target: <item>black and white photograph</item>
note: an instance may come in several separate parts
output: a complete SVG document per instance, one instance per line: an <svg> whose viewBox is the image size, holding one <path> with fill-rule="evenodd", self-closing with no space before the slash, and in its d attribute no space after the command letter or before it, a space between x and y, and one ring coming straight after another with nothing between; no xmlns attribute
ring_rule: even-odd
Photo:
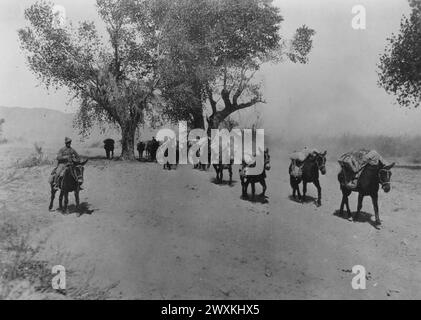
<svg viewBox="0 0 421 320"><path fill-rule="evenodd" d="M115 300L160 301L154 319L195 319L225 315L235 319L265 315L264 306L252 301L319 300L420 300L421 292L421 0L0 0L0 300Z"/></svg>

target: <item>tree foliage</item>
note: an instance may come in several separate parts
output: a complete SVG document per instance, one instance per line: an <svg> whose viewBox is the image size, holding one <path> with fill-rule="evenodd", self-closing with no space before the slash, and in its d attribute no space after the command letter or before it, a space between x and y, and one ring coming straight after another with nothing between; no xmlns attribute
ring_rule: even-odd
<svg viewBox="0 0 421 320"><path fill-rule="evenodd" d="M403 17L401 21L399 34L393 34L388 40L388 44L383 55L380 57L379 70L379 85L383 87L388 93L396 95L397 100L400 105L406 107L418 107L421 102L421 1L410 0L410 5L412 10L409 17Z"/></svg>
<svg viewBox="0 0 421 320"><path fill-rule="evenodd" d="M178 96L189 97L188 101L194 101L194 110L190 105L183 103L170 103L168 113L175 118L191 114L193 109L198 116L203 118L203 108L205 104L210 106L211 114L208 120L209 127L216 128L222 120L234 112L264 102L259 83L255 81L256 75L263 63L281 61L285 58L295 63L307 63L312 44L313 30L305 26L298 28L292 40L283 39L280 34L280 24L283 20L278 8L272 5L272 1L254 0L178 0L169 5L170 0L161 0L167 9L164 29L165 45L165 58L172 67L165 91L168 95L169 101L179 101Z"/></svg>
<svg viewBox="0 0 421 320"><path fill-rule="evenodd" d="M117 0L97 0L98 13L106 25L107 39L100 36L93 22L80 22L76 28L71 24L63 28L55 24L51 3L40 1L25 10L25 17L30 25L18 31L21 45L27 54L29 67L48 88L66 87L75 99L79 101L80 106L75 123L85 135L96 122L111 122L117 124L122 129L122 158L134 158L134 136L136 128L144 119L144 114L150 106L158 80L155 67L157 58L151 31L146 19L144 24L133 24L131 17L131 3Z"/></svg>

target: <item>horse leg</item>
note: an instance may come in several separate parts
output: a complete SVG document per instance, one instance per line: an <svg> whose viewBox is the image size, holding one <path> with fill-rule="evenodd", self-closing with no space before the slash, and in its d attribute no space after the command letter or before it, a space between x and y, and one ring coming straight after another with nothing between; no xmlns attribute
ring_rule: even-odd
<svg viewBox="0 0 421 320"><path fill-rule="evenodd" d="M253 200L255 197L255 183L253 182L251 182L252 196Z"/></svg>
<svg viewBox="0 0 421 320"><path fill-rule="evenodd" d="M339 213L342 217L343 214L343 210L345 205L346 200L346 196L342 188L341 187L342 194L342 198L340 206Z"/></svg>
<svg viewBox="0 0 421 320"><path fill-rule="evenodd" d="M79 213L80 207L79 191L80 190L77 190L74 192L75 196L76 207L77 213L77 217L80 217L81 215L80 211Z"/></svg>
<svg viewBox="0 0 421 320"><path fill-rule="evenodd" d="M378 200L378 195L376 194L372 195L371 195L373 206L375 213L375 222L377 226L381 225L381 222L379 217Z"/></svg>
<svg viewBox="0 0 421 320"><path fill-rule="evenodd" d="M63 205L62 205L64 193L63 191L60 191L59 200L59 209L61 210L63 209Z"/></svg>
<svg viewBox="0 0 421 320"><path fill-rule="evenodd" d="M314 183L315 187L316 186L318 193L318 195L317 206L321 206L321 199L322 195L321 190L322 192L320 184L318 180L317 179Z"/></svg>
<svg viewBox="0 0 421 320"><path fill-rule="evenodd" d="M51 211L53 207L53 203L55 198L56 191L53 186L53 184L51 184L51 197L50 201L49 210Z"/></svg>
<svg viewBox="0 0 421 320"><path fill-rule="evenodd" d="M260 182L263 190L261 194L261 197L265 197L265 193L267 189L267 185L266 184L265 179L262 179Z"/></svg>
<svg viewBox="0 0 421 320"><path fill-rule="evenodd" d="M304 202L306 200L307 186L307 182L305 181L303 181L303 188L302 201Z"/></svg>
<svg viewBox="0 0 421 320"><path fill-rule="evenodd" d="M228 171L229 169L229 183L231 186L232 182L232 174L233 176L232 170L232 166L229 166Z"/></svg>
<svg viewBox="0 0 421 320"><path fill-rule="evenodd" d="M351 216L351 212L349 204L349 198L350 192L346 197L346 204L345 202L346 206L348 215L349 218Z"/></svg>
<svg viewBox="0 0 421 320"><path fill-rule="evenodd" d="M79 190L75 190L77 191L74 191L76 205L76 209L78 210L80 205Z"/></svg>
<svg viewBox="0 0 421 320"><path fill-rule="evenodd" d="M351 213L349 205L349 198L350 192L349 192L343 188L341 188L342 194L342 200L340 208L340 214L343 215L343 210L345 205L346 206L347 212L346 218L349 220L351 219Z"/></svg>
<svg viewBox="0 0 421 320"><path fill-rule="evenodd" d="M243 198L247 198L248 197L247 193L248 185L249 184L248 180L244 177L241 182L242 186L242 196Z"/></svg>
<svg viewBox="0 0 421 320"><path fill-rule="evenodd" d="M298 199L301 200L302 198L299 186L299 182L297 182L296 185L296 190L298 195Z"/></svg>
<svg viewBox="0 0 421 320"><path fill-rule="evenodd" d="M69 203L68 196L68 192L64 192L64 212L67 213L68 211L68 201Z"/></svg>
<svg viewBox="0 0 421 320"><path fill-rule="evenodd" d="M290 185L292 189L292 196L295 200L297 191L296 184L293 177L290 174Z"/></svg>
<svg viewBox="0 0 421 320"><path fill-rule="evenodd" d="M358 195L357 212L355 218L354 216L354 220L360 213L362 209L364 195L361 193L358 194Z"/></svg>

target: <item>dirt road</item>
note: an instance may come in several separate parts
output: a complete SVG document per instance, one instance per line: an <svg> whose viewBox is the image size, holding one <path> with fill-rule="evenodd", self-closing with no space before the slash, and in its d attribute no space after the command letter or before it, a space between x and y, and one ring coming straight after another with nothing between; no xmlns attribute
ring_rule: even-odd
<svg viewBox="0 0 421 320"><path fill-rule="evenodd" d="M164 171L158 164L97 160L89 162L85 171L85 184L81 196L84 214L78 219L72 206L70 215L47 211L49 192L46 182L51 166L28 169L3 169L2 180L9 182L0 184L0 208L3 217L16 214L31 216L41 230L33 237L49 236L43 255L52 265L67 263L66 268L82 273L94 270L89 281L101 286L117 284L110 292L117 298L156 299L362 299L421 298L421 216L419 212L421 179L421 170L393 169L393 188L390 194L380 193L380 217L384 226L378 231L369 223L373 211L369 198L365 201L362 215L358 222L350 222L336 215L341 196L336 179L338 167L334 162L328 164L328 174L322 177L323 205L318 209L312 201L302 204L289 200L288 160L280 155L272 155L272 168L268 175L268 203L255 203L240 199L241 189L236 169L233 186L213 184L214 171L202 172L185 165L174 171ZM367 290L353 290L351 286L353 275L351 270L354 265L363 265L367 272ZM57 250L74 258L64 262L57 258ZM351 209L356 211L356 195L351 197ZM316 196L316 190L310 185L309 196ZM75 204L71 195L69 204Z"/></svg>

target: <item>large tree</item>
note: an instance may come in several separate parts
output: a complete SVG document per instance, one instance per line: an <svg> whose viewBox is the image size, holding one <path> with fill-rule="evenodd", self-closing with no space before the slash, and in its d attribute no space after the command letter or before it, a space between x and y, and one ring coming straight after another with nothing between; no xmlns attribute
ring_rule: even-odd
<svg viewBox="0 0 421 320"><path fill-rule="evenodd" d="M379 85L383 87L388 93L396 95L399 105L406 107L416 107L420 106L421 100L421 1L417 0L410 0L411 12L410 17L403 17L401 21L400 30L397 35L393 34L388 40L388 44L386 48L385 53L381 56L379 66Z"/></svg>
<svg viewBox="0 0 421 320"><path fill-rule="evenodd" d="M107 37L103 39L93 22L80 22L76 28L71 23L63 27L55 23L52 4L43 1L32 5L24 12L29 25L19 30L19 36L22 47L27 54L29 67L48 88L58 88L65 87L79 103L80 107L74 123L86 134L94 123L112 122L120 127L122 136L122 159L134 159L134 140L136 129L143 121L147 110L151 108L151 104L159 79L156 66L159 54L157 47L156 34L149 24L148 13L146 3L137 3L145 9L140 11L145 15L136 24L132 23L131 15L133 2L114 0L97 0L98 14L105 24Z"/></svg>
<svg viewBox="0 0 421 320"><path fill-rule="evenodd" d="M162 71L165 86L163 93L168 95L167 112L176 119L185 116L194 123L204 127L203 118L204 107L208 106L212 111L208 119L208 129L217 128L223 120L235 112L264 102L260 84L256 80L256 74L264 63L281 61L287 59L295 63L306 63L312 46L313 30L305 26L298 28L292 40L283 39L280 34L280 24L283 20L278 8L269 0L158 0L166 10L166 20L162 25L163 33L163 61L167 60L172 67L169 77ZM189 103L178 103L184 100L179 97L188 97Z"/></svg>

